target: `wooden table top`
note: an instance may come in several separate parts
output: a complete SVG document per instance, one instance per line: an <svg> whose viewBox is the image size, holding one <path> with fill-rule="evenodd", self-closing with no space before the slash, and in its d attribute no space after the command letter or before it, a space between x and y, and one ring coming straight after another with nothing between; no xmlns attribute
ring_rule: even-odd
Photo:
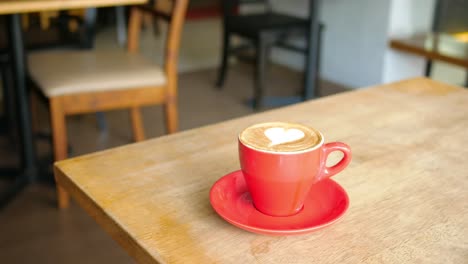
<svg viewBox="0 0 468 264"><path fill-rule="evenodd" d="M468 90L421 78L410 80L349 92L208 126L75 158L56 163L56 177L87 212L131 255L140 262L183 263L440 263L466 263L468 250L468 141ZM350 195L350 207L343 219L329 227L307 235L280 237L258 235L236 228L219 217L210 206L209 191L214 182L225 174L239 169L236 135L244 128L255 123L273 120L299 122L316 128L323 132L326 142L339 141L348 143L353 151L353 160L348 168L334 178Z"/></svg>
<svg viewBox="0 0 468 264"><path fill-rule="evenodd" d="M6 14L23 13L56 10L97 7L114 6L124 5L141 4L147 2L147 0L0 0L0 14Z"/></svg>
<svg viewBox="0 0 468 264"><path fill-rule="evenodd" d="M438 60L442 61L463 67L468 68L468 43L463 34L463 38L457 38L457 35L453 35L440 33L430 33L426 34L421 34L409 37L408 38L392 39L389 44L391 48L427 58L428 59Z"/></svg>

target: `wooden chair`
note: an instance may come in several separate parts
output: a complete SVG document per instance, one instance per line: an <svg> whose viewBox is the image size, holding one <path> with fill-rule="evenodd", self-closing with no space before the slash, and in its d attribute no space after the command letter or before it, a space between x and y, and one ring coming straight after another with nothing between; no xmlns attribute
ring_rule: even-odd
<svg viewBox="0 0 468 264"><path fill-rule="evenodd" d="M105 52L85 51L50 51L31 54L28 62L31 79L36 83L49 102L52 131L54 155L56 161L67 158L67 141L65 116L70 115L118 109L129 108L131 118L134 140L139 142L145 138L140 109L143 105L164 104L167 133L176 132L178 127L177 90L177 63L181 34L187 7L188 0L175 0L169 13L145 6L133 7L130 14L129 27L129 38L127 51L118 52L112 51ZM166 42L164 67L160 67L149 62L137 54L142 17L145 12L161 18L169 23ZM69 206L69 196L57 183L58 204L61 209Z"/></svg>
<svg viewBox="0 0 468 264"><path fill-rule="evenodd" d="M272 10L270 1L266 0L222 0L223 22L223 44L221 60L216 86L221 89L225 81L229 56L253 48L255 54L254 93L253 108L260 108L263 103L264 86L266 78L265 71L266 65L269 59L270 51L273 46L298 52L309 56L310 38L306 37L306 47L304 48L293 46L285 41L291 36L296 35L309 36L310 18L301 18L279 13ZM249 4L264 5L264 11L257 12L246 14L239 14L238 11L241 5L250 5ZM231 41L231 37L235 35L250 42L246 44L234 46ZM318 65L306 65L306 68L313 66L313 70L318 72Z"/></svg>

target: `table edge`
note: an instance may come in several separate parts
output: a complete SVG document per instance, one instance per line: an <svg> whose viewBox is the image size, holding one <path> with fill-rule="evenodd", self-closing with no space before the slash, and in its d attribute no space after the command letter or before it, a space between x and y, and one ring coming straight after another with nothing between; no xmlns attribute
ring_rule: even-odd
<svg viewBox="0 0 468 264"><path fill-rule="evenodd" d="M86 212L132 257L139 263L162 263L160 258L159 260L152 255L141 245L121 226L101 207L92 199L68 177L64 173L61 169L54 165L54 174L56 183L63 187Z"/></svg>
<svg viewBox="0 0 468 264"><path fill-rule="evenodd" d="M29 13L47 11L54 11L72 9L93 8L118 6L135 5L143 4L147 2L147 0L105 0L105 2L100 3L96 3L90 4L85 1L81 0L77 1L70 1L66 2L62 1L53 1L44 0L40 1L37 1L25 3L20 1L16 1L16 3L12 1L7 2L2 5L0 1L0 15L22 14ZM40 7L45 5L47 7Z"/></svg>

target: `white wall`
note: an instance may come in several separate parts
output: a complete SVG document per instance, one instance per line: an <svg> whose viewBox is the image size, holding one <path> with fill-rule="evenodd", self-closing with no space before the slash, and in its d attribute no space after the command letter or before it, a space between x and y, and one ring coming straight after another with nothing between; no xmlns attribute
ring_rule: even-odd
<svg viewBox="0 0 468 264"><path fill-rule="evenodd" d="M322 0L322 7L320 11L320 15L321 19L325 25L321 63L321 76L326 79L340 83L350 87L363 87L380 83L387 40L386 33L390 5L390 1L386 0Z"/></svg>
<svg viewBox="0 0 468 264"><path fill-rule="evenodd" d="M427 32L431 30L433 13L435 0L391 0L390 15L388 25L388 38L397 37L404 37L412 35L419 32ZM387 48L385 52L385 58L382 78L382 82L391 82L411 77L424 75L425 66L426 62L423 58L405 53L398 52Z"/></svg>
<svg viewBox="0 0 468 264"><path fill-rule="evenodd" d="M429 32L431 28L435 0L318 0L320 4L319 13L320 19L325 25L322 42L321 59L321 77L349 87L357 88L382 83L390 82L417 76L424 76L425 60L417 56L392 50L388 46L388 42L391 37L404 37L420 32ZM463 84L467 73L464 69L446 64L435 62L433 68L432 78L459 85ZM298 16L308 16L308 0L272 0L274 10ZM304 56L285 50L275 49L272 55L275 62L297 69L302 71L304 64ZM293 40L296 44L305 45L304 38Z"/></svg>
<svg viewBox="0 0 468 264"><path fill-rule="evenodd" d="M321 65L321 77L351 87L362 87L380 83L383 67L384 55L386 47L386 36L390 4L390 0L321 0L319 13L320 19L326 26L322 36ZM304 16L308 15L307 0L297 0L283 1L277 0L272 2L275 9L284 12L296 15ZM286 51L274 51L273 56L274 61L298 69L303 69L303 56ZM303 44L301 40L296 41Z"/></svg>

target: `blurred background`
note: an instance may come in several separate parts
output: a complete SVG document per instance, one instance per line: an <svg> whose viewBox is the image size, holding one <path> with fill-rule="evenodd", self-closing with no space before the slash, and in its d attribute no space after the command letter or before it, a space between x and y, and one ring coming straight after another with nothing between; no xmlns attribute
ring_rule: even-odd
<svg viewBox="0 0 468 264"><path fill-rule="evenodd" d="M468 0L347 0L233 1L228 9L224 8L228 1L210 0L191 0L182 33L178 69L179 130L185 130L303 101L412 77L425 76L444 82L461 86L467 86L468 50ZM51 169L53 154L48 104L40 101L35 109L34 139L35 160L39 171L33 180L19 177L25 165L21 133L24 127L19 126L18 98L13 64L10 14L5 11L0 14L0 63L1 75L0 114L0 263L130 263L131 259L96 223L75 204L65 211L57 210L54 185ZM19 13L26 58L31 54L47 50L92 50L96 52L125 49L128 38L127 29L130 8L121 6L54 11ZM133 142L129 113L123 109L113 111L74 115L66 119L68 131L68 156L72 157ZM166 26L148 15L143 20L140 38L140 55L156 64L163 64ZM164 136L163 109L160 105L142 108L146 138ZM228 50L233 52L225 59L227 70L222 75L223 37L227 31L232 33ZM265 46L265 53L258 48L256 38L264 33L272 44ZM26 86L28 91L34 89L32 81L28 79ZM8 9L8 3L0 3L0 9ZM271 20L261 18L268 13ZM263 63L259 53L266 55ZM264 66L259 70L259 60ZM259 89L262 98L257 99Z"/></svg>

